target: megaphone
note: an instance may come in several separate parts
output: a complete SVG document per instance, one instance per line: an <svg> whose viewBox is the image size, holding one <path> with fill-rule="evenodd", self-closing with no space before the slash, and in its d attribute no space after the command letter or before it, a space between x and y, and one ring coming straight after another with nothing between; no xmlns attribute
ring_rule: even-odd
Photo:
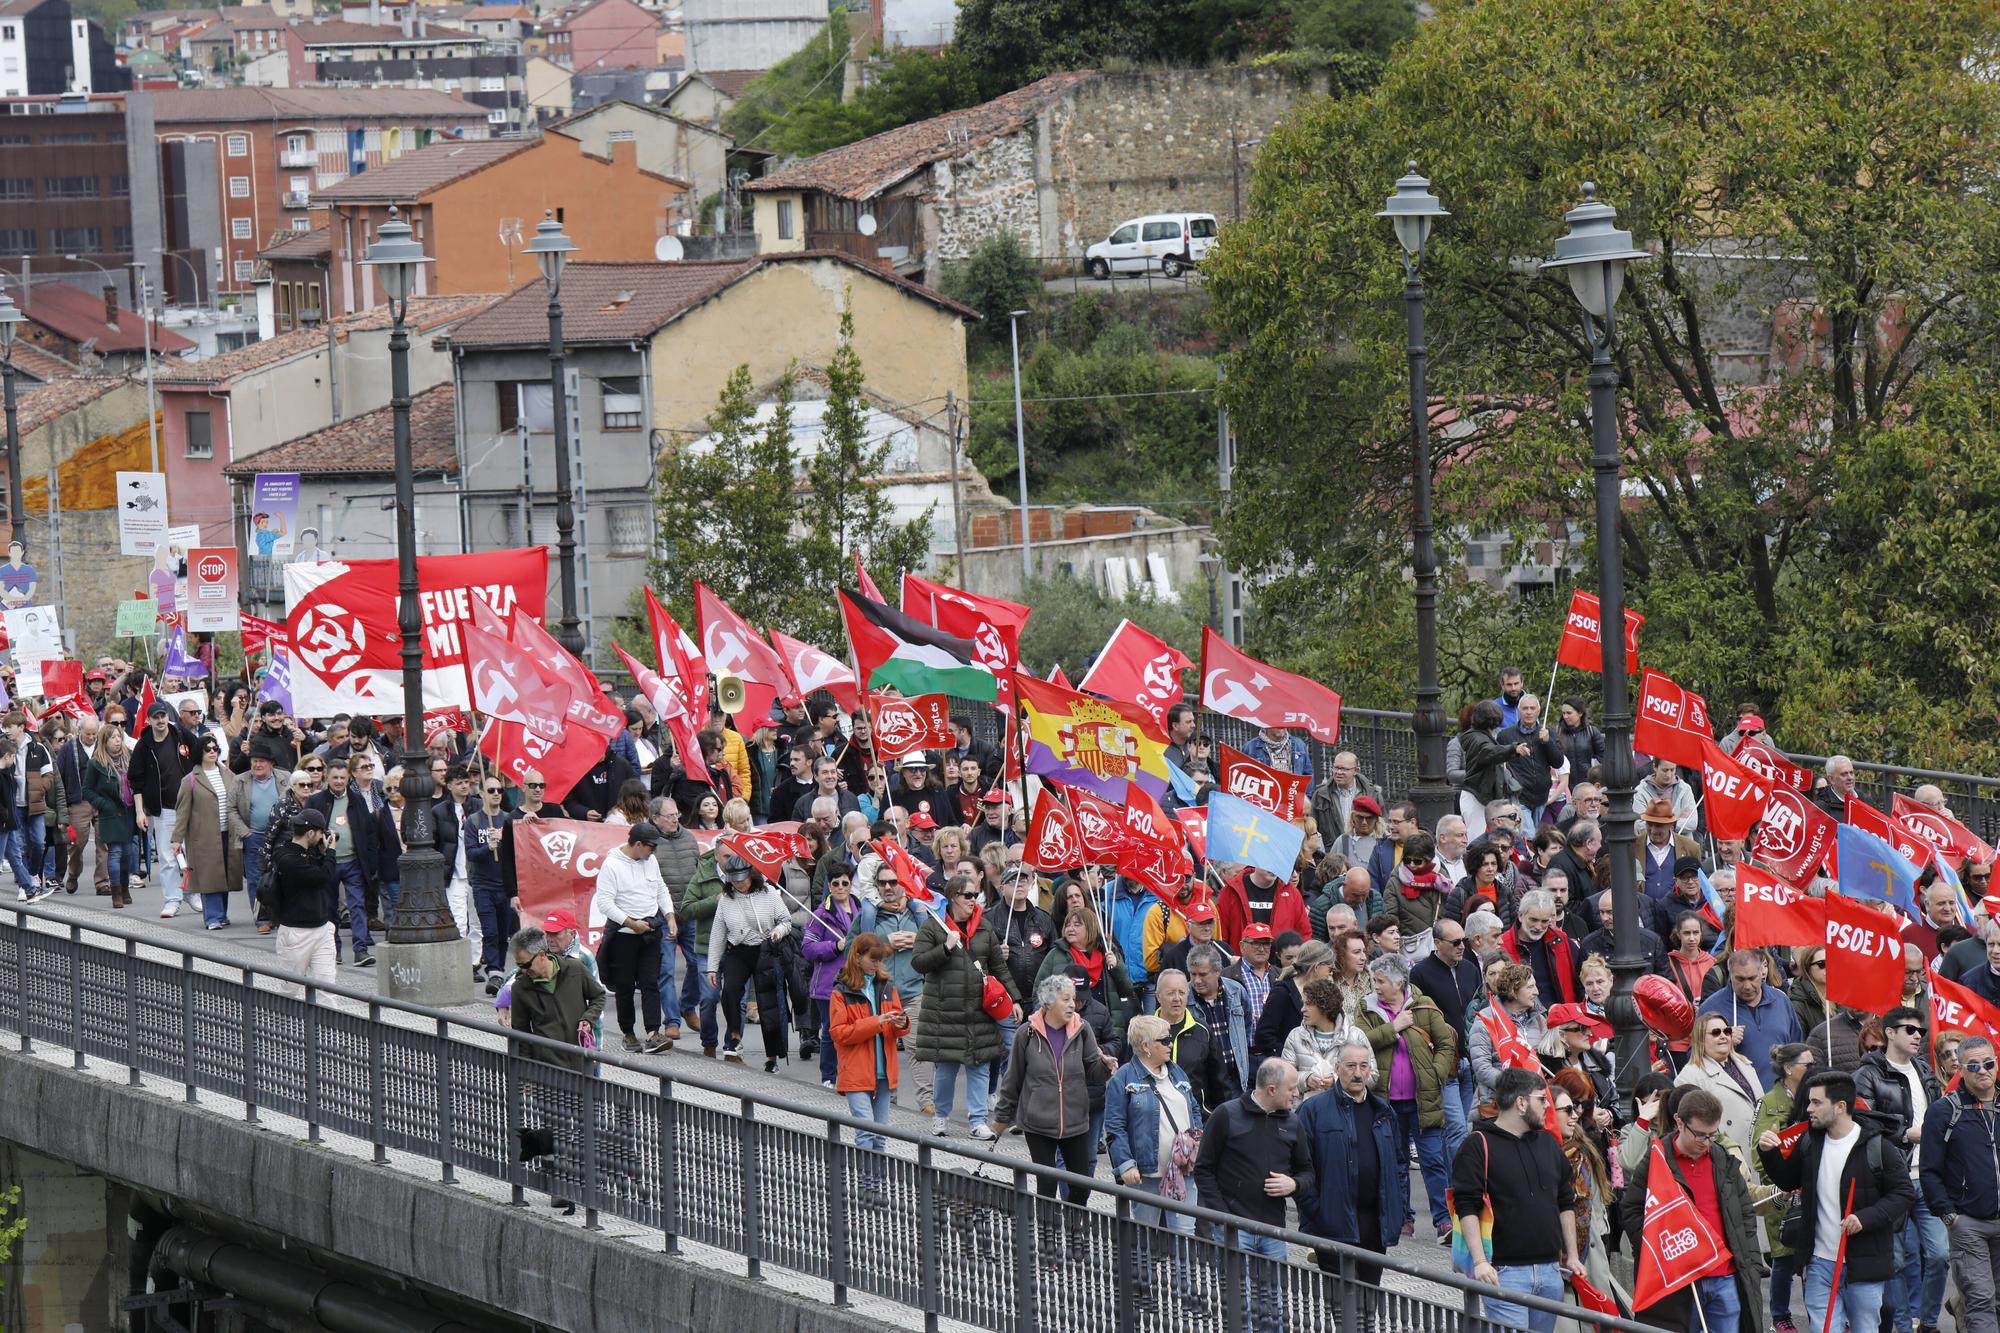
<svg viewBox="0 0 2000 1333"><path fill-rule="evenodd" d="M743 680L737 675L725 672L718 674L716 682L716 691L719 708L724 712L732 714L742 711L747 701L747 691Z"/></svg>

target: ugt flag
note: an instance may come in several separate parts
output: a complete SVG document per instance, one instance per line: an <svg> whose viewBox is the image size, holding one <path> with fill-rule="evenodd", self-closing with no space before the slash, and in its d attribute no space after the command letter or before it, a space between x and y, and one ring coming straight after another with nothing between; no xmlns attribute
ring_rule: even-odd
<svg viewBox="0 0 2000 1333"><path fill-rule="evenodd" d="M1208 859L1219 863L1249 865L1287 880L1293 875L1305 834L1299 827L1240 798L1220 791L1213 791L1208 802L1207 839Z"/></svg>

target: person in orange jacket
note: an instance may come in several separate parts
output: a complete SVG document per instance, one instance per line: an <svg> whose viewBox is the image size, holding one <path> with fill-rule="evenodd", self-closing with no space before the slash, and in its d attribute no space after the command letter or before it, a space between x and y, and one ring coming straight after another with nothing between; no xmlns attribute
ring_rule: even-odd
<svg viewBox="0 0 2000 1333"><path fill-rule="evenodd" d="M836 1090L845 1097L850 1115L886 1126L898 1081L897 1041L909 1032L910 1024L887 966L889 946L881 936L866 931L853 939L829 1000L829 1028L837 1053ZM862 1166L860 1192L864 1205L886 1207L888 1196L882 1173ZM885 1140L880 1134L863 1131L856 1134L856 1146L870 1152L885 1153Z"/></svg>

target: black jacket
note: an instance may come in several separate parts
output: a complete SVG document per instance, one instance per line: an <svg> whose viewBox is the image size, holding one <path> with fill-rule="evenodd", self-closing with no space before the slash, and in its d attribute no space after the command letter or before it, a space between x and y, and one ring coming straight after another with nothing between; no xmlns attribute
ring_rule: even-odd
<svg viewBox="0 0 2000 1333"><path fill-rule="evenodd" d="M1538 724L1532 731L1517 726L1502 729L1496 736L1497 743L1510 752L1508 766L1519 785L1518 797L1527 807L1536 808L1546 803L1553 784L1553 770L1561 766L1566 758L1553 730L1548 741L1541 740L1542 725ZM1529 748L1526 755L1511 754L1515 747L1524 744Z"/></svg>
<svg viewBox="0 0 2000 1333"><path fill-rule="evenodd" d="M1205 1122L1203 1136L1193 1173L1201 1201L1206 1207L1273 1226L1284 1226L1286 1197L1265 1194L1265 1178L1274 1173L1289 1175L1298 1183L1294 1196L1303 1204L1316 1190L1316 1176L1306 1139L1294 1117L1287 1113L1268 1113L1248 1094L1215 1109Z"/></svg>
<svg viewBox="0 0 2000 1333"><path fill-rule="evenodd" d="M1053 918L1031 900L1025 911L1008 910L994 923L1000 931L1008 952L1008 966L1020 994L1032 996L1040 967L1049 950L1056 944L1058 937Z"/></svg>
<svg viewBox="0 0 2000 1333"><path fill-rule="evenodd" d="M1645 958L1649 973L1666 975L1666 949L1662 938L1642 924L1639 930L1640 953ZM1586 958L1593 954L1601 955L1608 961L1615 956L1615 942L1612 929L1599 929L1580 940L1581 953Z"/></svg>
<svg viewBox="0 0 2000 1333"><path fill-rule="evenodd" d="M132 745L132 756L129 762L128 778L136 799L150 818L174 809L180 785L186 776L197 764L198 751L195 737L175 723L170 723L164 739L156 739L150 726L143 728Z"/></svg>
<svg viewBox="0 0 2000 1333"><path fill-rule="evenodd" d="M374 812L369 809L365 795L351 785L346 793L355 861L365 880L377 880L380 869L379 826ZM332 829L334 798L330 791L323 789L312 794L306 802L306 808L318 811L327 817L329 827L327 845L330 859L335 842Z"/></svg>
<svg viewBox="0 0 2000 1333"><path fill-rule="evenodd" d="M619 792L626 782L637 778L637 770L615 752L609 752L578 780L562 803L568 818L584 820L593 812L601 818L616 806Z"/></svg>
<svg viewBox="0 0 2000 1333"><path fill-rule="evenodd" d="M1731 1255L1741 1313L1736 1329L1711 1328L1709 1333L1765 1333L1762 1278L1767 1270L1759 1246L1759 1231L1742 1165L1719 1143L1710 1143L1706 1162L1713 1174L1717 1204L1722 1224L1721 1242ZM1625 1190L1619 1201L1619 1215L1626 1234L1637 1237L1640 1233L1653 1158L1649 1149L1636 1170L1628 1175ZM1693 1316L1692 1288L1683 1288L1634 1316L1663 1328L1687 1329ZM1669 1143L1663 1153L1680 1191L1687 1192L1686 1166Z"/></svg>
<svg viewBox="0 0 2000 1333"><path fill-rule="evenodd" d="M1451 1186L1458 1217L1475 1216L1490 1201L1496 1220L1505 1218L1505 1226L1495 1225L1492 1239L1494 1265L1525 1265L1557 1262L1565 1252L1559 1214L1575 1210L1574 1173L1555 1138L1537 1124L1518 1136L1501 1129L1493 1120L1476 1120L1452 1163Z"/></svg>
<svg viewBox="0 0 2000 1333"><path fill-rule="evenodd" d="M311 852L289 838L272 853L273 885L267 901L260 898L260 906L278 926L310 928L326 925L331 922L330 907L333 901L334 869L332 859L323 851Z"/></svg>
<svg viewBox="0 0 2000 1333"><path fill-rule="evenodd" d="M1600 730L1586 721L1582 727L1574 729L1560 723L1551 733L1552 740L1560 749L1570 765L1570 786L1590 780L1593 769L1602 762L1605 749L1603 736Z"/></svg>
<svg viewBox="0 0 2000 1333"><path fill-rule="evenodd" d="M1471 1004L1482 988L1483 982L1478 963L1470 957L1469 948L1456 969L1448 969L1435 953L1426 956L1411 969L1410 982L1435 1003L1452 1027L1461 1052L1466 1049L1466 1026Z"/></svg>
<svg viewBox="0 0 2000 1333"><path fill-rule="evenodd" d="M1170 1060L1187 1075L1206 1113L1211 1113L1240 1094L1231 1057L1226 1048L1226 1038L1220 1041L1200 1019L1200 1015L1190 1010L1193 1022L1184 1022L1170 1031Z"/></svg>
<svg viewBox="0 0 2000 1333"><path fill-rule="evenodd" d="M1906 1078L1892 1069L1884 1052L1878 1049L1865 1054L1853 1076L1858 1098L1871 1110L1891 1124L1887 1129L1892 1141L1907 1152L1907 1132L1913 1123L1911 1090ZM1942 1097L1942 1089L1930 1065L1919 1056L1912 1064L1922 1084L1927 1107Z"/></svg>
<svg viewBox="0 0 2000 1333"><path fill-rule="evenodd" d="M1279 980L1274 977L1263 1009L1251 1036L1250 1047L1253 1063L1266 1057L1280 1055L1291 1032L1303 1020L1303 1004L1299 986L1291 979Z"/></svg>
<svg viewBox="0 0 2000 1333"><path fill-rule="evenodd" d="M1959 1213L1982 1220L2000 1219L2000 1113L2000 1103L1978 1104L1964 1087L1931 1104L1927 1112L1919 1152L1921 1185L1927 1206L1939 1220Z"/></svg>
<svg viewBox="0 0 2000 1333"><path fill-rule="evenodd" d="M1894 1267L1894 1239L1914 1206L1916 1197L1906 1158L1889 1137L1882 1119L1864 1110L1854 1117L1861 1138L1849 1153L1839 1181L1840 1198L1829 1203L1838 1212L1842 1209L1852 1187L1853 1212L1861 1221L1861 1229L1848 1239L1846 1276L1851 1281L1872 1282L1888 1280ZM1758 1150L1766 1180L1784 1189L1798 1189L1804 1202L1800 1226L1787 1225L1779 1239L1803 1255L1811 1255L1820 1200L1817 1196L1819 1165L1826 1135L1823 1130L1811 1130L1788 1159L1780 1150Z"/></svg>

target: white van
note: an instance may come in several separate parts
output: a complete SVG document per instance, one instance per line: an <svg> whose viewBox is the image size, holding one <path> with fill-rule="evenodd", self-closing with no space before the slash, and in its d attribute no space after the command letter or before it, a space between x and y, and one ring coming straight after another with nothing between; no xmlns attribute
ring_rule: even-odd
<svg viewBox="0 0 2000 1333"><path fill-rule="evenodd" d="M1086 267L1091 276L1103 281L1120 272L1141 273L1157 266L1166 277L1177 277L1205 257L1215 242L1217 227L1215 216L1203 213L1151 215L1126 221L1115 228L1106 240L1090 246L1086 252Z"/></svg>

